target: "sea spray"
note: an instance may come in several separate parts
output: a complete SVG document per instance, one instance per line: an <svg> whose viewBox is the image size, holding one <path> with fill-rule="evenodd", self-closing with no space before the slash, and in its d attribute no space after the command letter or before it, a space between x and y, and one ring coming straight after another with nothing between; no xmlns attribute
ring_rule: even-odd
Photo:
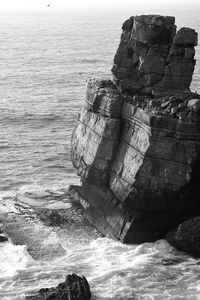
<svg viewBox="0 0 200 300"><path fill-rule="evenodd" d="M0 279L4 278L13 277L17 274L17 272L21 270L25 270L28 266L28 264L32 263L33 261L32 257L28 254L27 247L24 245L15 245L10 242L8 242L0 244L0 252L1 268Z"/></svg>

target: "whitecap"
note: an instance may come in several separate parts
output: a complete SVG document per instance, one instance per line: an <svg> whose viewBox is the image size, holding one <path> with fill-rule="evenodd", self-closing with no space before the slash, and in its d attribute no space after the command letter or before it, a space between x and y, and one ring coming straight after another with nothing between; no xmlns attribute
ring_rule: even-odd
<svg viewBox="0 0 200 300"><path fill-rule="evenodd" d="M28 266L33 260L27 251L27 247L24 245L15 245L10 242L6 242L1 244L0 245L0 255L1 267L0 278L12 277L12 276L16 275L18 271L26 269Z"/></svg>

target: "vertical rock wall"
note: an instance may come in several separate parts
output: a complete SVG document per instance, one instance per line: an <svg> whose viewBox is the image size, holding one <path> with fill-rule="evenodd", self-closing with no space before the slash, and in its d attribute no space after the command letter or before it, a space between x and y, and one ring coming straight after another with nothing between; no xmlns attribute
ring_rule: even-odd
<svg viewBox="0 0 200 300"><path fill-rule="evenodd" d="M73 133L72 142L72 162L82 180L99 186L108 186L109 183L111 163L119 141L120 122L120 114L122 101L116 88L111 81L91 81L88 82L86 92L86 101L85 106L79 115L76 127Z"/></svg>
<svg viewBox="0 0 200 300"><path fill-rule="evenodd" d="M197 163L200 158L200 95L192 93L189 89L195 64L194 56L195 52L194 47L197 43L197 33L191 28L181 28L176 34L175 18L151 15L130 17L123 25L121 41L114 59L114 65L112 69L114 77L114 83L109 80L90 80L87 85L85 106L80 114L72 136L72 161L82 182L82 186L71 186L70 191L83 207L87 218L104 234L129 243L153 241L164 236L166 232L184 220L200 213L200 167Z"/></svg>
<svg viewBox="0 0 200 300"><path fill-rule="evenodd" d="M197 34L193 29L187 28L182 28L176 33L175 18L152 15L132 17L124 23L122 27L123 31L120 44L114 59L114 65L112 69L116 83L120 86L123 91L138 92L160 95L169 90L188 90L191 82L195 64L194 56L195 52L194 48L197 44Z"/></svg>

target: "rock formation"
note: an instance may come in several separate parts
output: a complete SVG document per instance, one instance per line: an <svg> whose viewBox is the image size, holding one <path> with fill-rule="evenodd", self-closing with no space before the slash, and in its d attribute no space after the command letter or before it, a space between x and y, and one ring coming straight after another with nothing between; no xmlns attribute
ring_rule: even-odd
<svg viewBox="0 0 200 300"><path fill-rule="evenodd" d="M194 254L200 256L200 216L193 218L186 221L180 224L178 228L167 233L166 238L169 243L174 246L180 250Z"/></svg>
<svg viewBox="0 0 200 300"><path fill-rule="evenodd" d="M47 262L66 254L66 249L62 246L63 232L66 232L71 245L79 246L78 245L83 232L79 229L84 227L84 243L88 243L90 241L99 237L99 233L86 219L83 215L81 205L70 200L70 194L64 189L58 192L46 190L44 191L35 191L19 194L15 197L10 199L6 197L0 201L0 218L2 225L0 222L0 243L7 240L10 243L17 245L26 245L28 253L31 255L34 260ZM84 245L82 241L80 245Z"/></svg>
<svg viewBox="0 0 200 300"><path fill-rule="evenodd" d="M8 238L6 236L2 235L0 235L0 243L8 241Z"/></svg>
<svg viewBox="0 0 200 300"><path fill-rule="evenodd" d="M93 224L105 235L116 238L128 243L138 243L146 241L153 241L160 238L183 221L200 213L200 203L199 199L200 187L199 183L200 167L200 96L189 89L192 78L195 63L194 56L195 52L194 47L197 43L197 33L191 28L182 28L176 32L175 19L171 17L167 17L152 15L130 17L122 26L123 31L120 44L114 59L114 65L112 69L114 80L89 80L86 89L86 99L82 112L79 114L77 124L72 135L72 162L82 180L82 186L71 186L69 190L82 205L87 218Z"/></svg>
<svg viewBox="0 0 200 300"><path fill-rule="evenodd" d="M91 298L91 294L89 285L85 277L81 277L73 273L72 275L67 275L65 281L61 283L56 287L50 288L44 288L39 290L38 295L32 296L27 296L26 299L33 300L86 300L90 300Z"/></svg>
<svg viewBox="0 0 200 300"><path fill-rule="evenodd" d="M123 24L123 31L120 44L114 59L114 65L112 70L115 76L116 83L120 85L121 89L125 91L130 91L134 93L140 92L145 93L159 95L172 90L184 90L189 88L193 74L195 62L194 58L195 52L194 48L197 44L197 34L193 29L187 28L181 28L176 35L175 17L166 17L151 15L148 16L142 15L140 16L132 17Z"/></svg>
<svg viewBox="0 0 200 300"><path fill-rule="evenodd" d="M2 227L0 227L0 243L7 242L8 241L8 237L4 234Z"/></svg>

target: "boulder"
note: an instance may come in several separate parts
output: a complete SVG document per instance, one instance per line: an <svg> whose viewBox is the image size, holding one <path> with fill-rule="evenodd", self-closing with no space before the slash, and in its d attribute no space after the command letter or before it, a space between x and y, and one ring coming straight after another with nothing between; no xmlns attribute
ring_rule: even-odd
<svg viewBox="0 0 200 300"><path fill-rule="evenodd" d="M50 288L44 288L40 289L37 295L31 296L26 296L26 300L51 300L90 300L91 298L91 294L89 285L85 277L81 277L73 273L72 275L67 275L65 281L61 283L56 287Z"/></svg>
<svg viewBox="0 0 200 300"><path fill-rule="evenodd" d="M193 218L186 221L182 223L175 229L166 234L166 238L169 243L173 246L182 251L184 251L195 255L200 256L200 216Z"/></svg>
<svg viewBox="0 0 200 300"><path fill-rule="evenodd" d="M0 235L0 243L8 241L8 238L4 235Z"/></svg>

